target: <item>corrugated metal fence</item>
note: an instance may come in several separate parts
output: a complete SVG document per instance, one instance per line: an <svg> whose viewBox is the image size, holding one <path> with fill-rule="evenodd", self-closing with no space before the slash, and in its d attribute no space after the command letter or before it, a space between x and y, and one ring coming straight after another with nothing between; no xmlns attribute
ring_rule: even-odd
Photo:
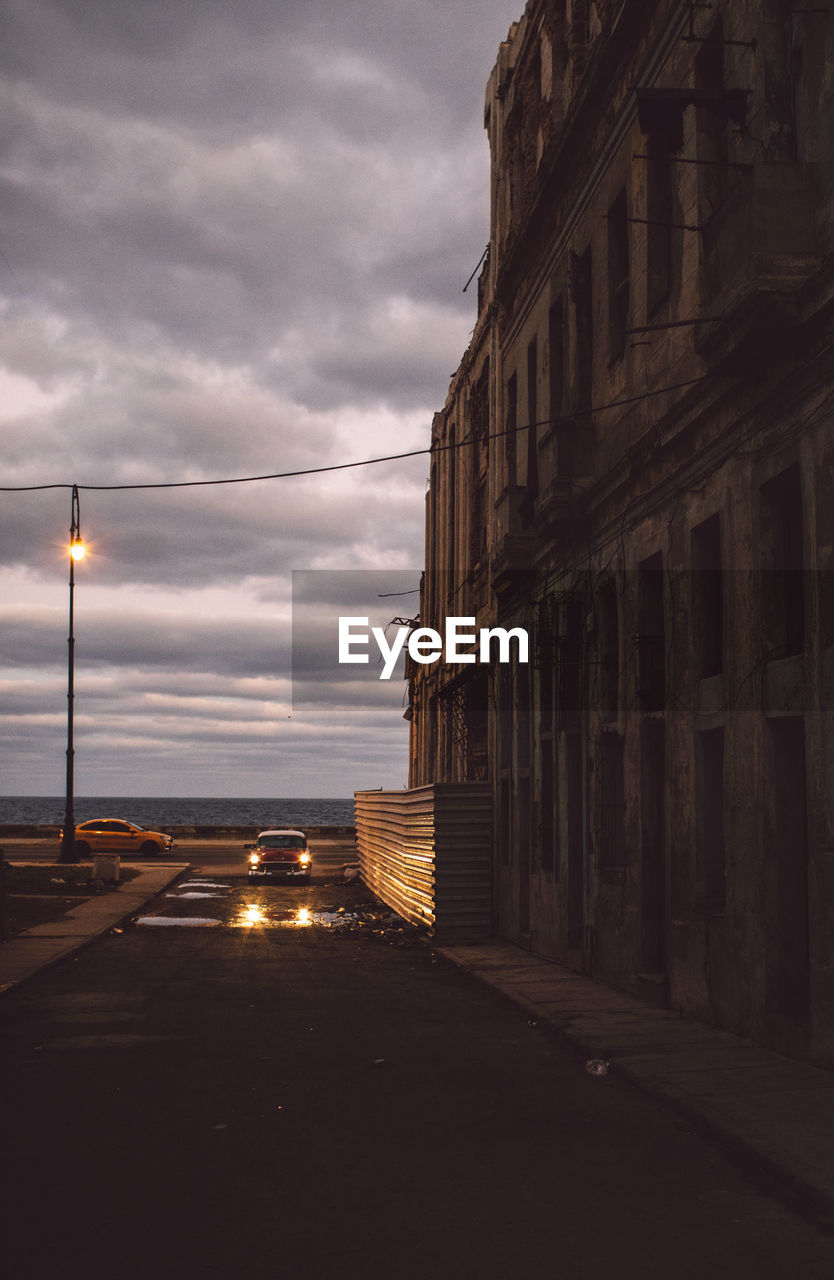
<svg viewBox="0 0 834 1280"><path fill-rule="evenodd" d="M489 783L441 783L415 789L393 792L355 792L356 833L361 879L378 897L411 923L428 927L439 941L469 941L489 936L491 929L491 877L492 803Z"/></svg>

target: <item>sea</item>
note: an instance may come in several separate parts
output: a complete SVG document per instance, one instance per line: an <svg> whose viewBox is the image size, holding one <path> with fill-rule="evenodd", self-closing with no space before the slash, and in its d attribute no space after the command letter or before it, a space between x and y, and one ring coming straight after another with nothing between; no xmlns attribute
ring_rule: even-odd
<svg viewBox="0 0 834 1280"><path fill-rule="evenodd" d="M256 826L260 828L292 826L302 827L354 825L354 798L252 798L100 797L76 796L73 803L76 823L99 817L119 817L150 829L164 830L169 826L208 826L223 827ZM66 801L63 796L0 796L0 825L60 825L63 821Z"/></svg>

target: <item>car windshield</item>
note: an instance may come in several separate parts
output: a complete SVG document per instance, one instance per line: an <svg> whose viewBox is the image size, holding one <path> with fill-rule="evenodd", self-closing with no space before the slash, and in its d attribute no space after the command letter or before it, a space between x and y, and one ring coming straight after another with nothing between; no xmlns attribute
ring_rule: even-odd
<svg viewBox="0 0 834 1280"><path fill-rule="evenodd" d="M270 836L260 837L258 842L260 847L264 848L287 849L301 849L305 847L305 837L300 835L268 835Z"/></svg>

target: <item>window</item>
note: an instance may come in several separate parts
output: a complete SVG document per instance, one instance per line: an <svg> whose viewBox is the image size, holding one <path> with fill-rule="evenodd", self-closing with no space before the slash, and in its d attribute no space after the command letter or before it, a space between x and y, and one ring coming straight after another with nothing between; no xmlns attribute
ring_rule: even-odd
<svg viewBox="0 0 834 1280"><path fill-rule="evenodd" d="M568 891L567 895L568 915L568 945L573 948L582 946L584 927L584 861L582 755L582 745L578 734L571 734L565 739L566 753L566 777L567 787L566 810L567 859Z"/></svg>
<svg viewBox="0 0 834 1280"><path fill-rule="evenodd" d="M804 721L802 717L786 717L768 721L771 750L772 776L769 801L769 823L770 901L769 926L771 931L770 962L770 1000L774 1009L802 1022L808 1014L810 992L807 775Z"/></svg>
<svg viewBox="0 0 834 1280"><path fill-rule="evenodd" d="M582 255L572 255L572 293L575 317L576 339L576 410L583 413L589 411L592 405L593 353L592 272L592 255L590 245Z"/></svg>
<svg viewBox="0 0 834 1280"><path fill-rule="evenodd" d="M619 687L619 631L617 594L613 583L607 583L600 591L598 597L598 666L597 673L599 714L604 723L617 720Z"/></svg>
<svg viewBox="0 0 834 1280"><path fill-rule="evenodd" d="M559 296L554 304L550 307L548 321L549 389L549 416L551 423L556 423L558 430L560 425L556 422L563 412L564 366L564 336L563 332L564 316L563 298Z"/></svg>
<svg viewBox="0 0 834 1280"><path fill-rule="evenodd" d="M433 696L430 700L429 707L429 743L428 782L435 782L440 780L439 761L439 711L437 703L437 698Z"/></svg>
<svg viewBox="0 0 834 1280"><path fill-rule="evenodd" d="M537 358L537 342L535 338L528 344L527 357L527 422L528 426L527 437L527 496L532 501L538 496L538 435Z"/></svg>
<svg viewBox="0 0 834 1280"><path fill-rule="evenodd" d="M723 913L726 895L725 837L724 816L724 729L709 730L696 734L696 793L697 897L699 905L709 913Z"/></svg>
<svg viewBox="0 0 834 1280"><path fill-rule="evenodd" d="M469 560L471 568L478 565L486 554L487 514L489 419L489 362L487 358L481 375L473 388L470 408L471 452L473 482L469 537Z"/></svg>
<svg viewBox="0 0 834 1280"><path fill-rule="evenodd" d="M540 604L537 634L537 663L540 673L540 705L541 709L540 722L542 731L550 731L555 723L555 711L554 704L556 661L557 657L555 620L557 611L555 601L550 596Z"/></svg>
<svg viewBox="0 0 834 1280"><path fill-rule="evenodd" d="M489 701L488 680L486 675L481 675L468 682L466 689L465 715L466 747L465 778L469 781L487 780L489 776L488 731L488 715Z"/></svg>
<svg viewBox="0 0 834 1280"><path fill-rule="evenodd" d="M599 741L596 787L596 870L601 880L611 882L619 880L625 873L625 806L623 745L619 734L607 732L602 735Z"/></svg>
<svg viewBox="0 0 834 1280"><path fill-rule="evenodd" d="M723 669L723 602L724 588L721 557L720 515L716 514L692 530L692 568L693 643L696 677L705 678L719 674Z"/></svg>
<svg viewBox="0 0 834 1280"><path fill-rule="evenodd" d="M554 659L555 655L554 632L554 608L552 599L546 599L540 604L537 622L537 667L539 675L539 734L541 754L541 856L543 868L558 871L557 847L558 843L558 759L557 740L554 735L555 716L554 711Z"/></svg>
<svg viewBox="0 0 834 1280"><path fill-rule="evenodd" d="M507 485L516 484L517 472L517 376L514 372L509 379L507 385L505 452L507 465Z"/></svg>
<svg viewBox="0 0 834 1280"><path fill-rule="evenodd" d="M558 443L557 456L557 470L559 475L565 476L573 474L573 444L571 430L568 423L559 421L563 412L564 380L564 311L563 300L560 295L550 308L548 320L549 417L552 429L556 431Z"/></svg>
<svg viewBox="0 0 834 1280"><path fill-rule="evenodd" d="M512 665L507 662L498 666L498 703L499 765L503 772L509 771L512 764L512 728L514 719Z"/></svg>
<svg viewBox="0 0 834 1280"><path fill-rule="evenodd" d="M608 213L608 272L609 294L609 352L611 361L621 357L625 349L626 328L628 324L630 285L630 253L626 194L623 188Z"/></svg>
<svg viewBox="0 0 834 1280"><path fill-rule="evenodd" d="M765 644L770 651L769 656L779 658L803 652L805 637L805 608L803 562L803 519L800 469L795 465L779 475L762 487L760 505L763 563L762 586L762 608Z"/></svg>
<svg viewBox="0 0 834 1280"><path fill-rule="evenodd" d="M727 195L729 170L728 165L729 151L728 120L717 101L715 106L698 106L696 115L699 169L699 189L701 209L701 222L705 223L722 205ZM719 18L702 45L695 62L696 87L720 94L724 87L724 41L723 24Z"/></svg>
<svg viewBox="0 0 834 1280"><path fill-rule="evenodd" d="M813 136L813 132L805 127L805 121L801 121L804 127L800 128L802 93L802 73L803 51L799 46L791 45L788 59L789 97L789 125L787 146L788 158L795 161L802 158L799 153L800 137Z"/></svg>
<svg viewBox="0 0 834 1280"><path fill-rule="evenodd" d="M649 134L647 140L648 156L646 172L647 192L647 308L649 315L666 298L671 289L672 273L673 171L673 164L663 133L654 132Z"/></svg>
<svg viewBox="0 0 834 1280"><path fill-rule="evenodd" d="M663 710L666 700L666 683L665 670L666 642L664 608L664 581L662 563L662 553L658 553L641 562L638 573L638 683L637 690L642 710L649 712Z"/></svg>
<svg viewBox="0 0 834 1280"><path fill-rule="evenodd" d="M516 669L516 685L517 697L514 722L516 737L516 756L518 768L523 771L529 768L531 756L532 692L532 683L530 677L530 668L528 664L517 663L514 657L513 664Z"/></svg>
<svg viewBox="0 0 834 1280"><path fill-rule="evenodd" d="M486 475L480 474L477 479L473 490L470 529L470 564L473 568L481 562L486 552L486 490L487 486Z"/></svg>
<svg viewBox="0 0 834 1280"><path fill-rule="evenodd" d="M498 826L500 861L502 865L508 865L510 860L510 854L512 823L512 793L509 777L501 780L500 791L500 809Z"/></svg>
<svg viewBox="0 0 834 1280"><path fill-rule="evenodd" d="M665 969L666 949L666 795L666 760L665 727L662 722L649 719L642 722L640 736L641 884L641 958L644 971L658 973Z"/></svg>
<svg viewBox="0 0 834 1280"><path fill-rule="evenodd" d="M553 738L549 737L541 741L541 858L543 869L554 871L555 859L557 825L556 778L555 763L555 744Z"/></svg>
<svg viewBox="0 0 834 1280"><path fill-rule="evenodd" d="M568 37L570 55L575 67L575 72L577 80L581 74L589 55L590 39L590 0L571 0L567 14L569 22Z"/></svg>
<svg viewBox="0 0 834 1280"><path fill-rule="evenodd" d="M559 728L564 731L576 727L576 719L580 709L582 692L582 607L578 601L571 601L562 605L559 641L558 691L559 701Z"/></svg>

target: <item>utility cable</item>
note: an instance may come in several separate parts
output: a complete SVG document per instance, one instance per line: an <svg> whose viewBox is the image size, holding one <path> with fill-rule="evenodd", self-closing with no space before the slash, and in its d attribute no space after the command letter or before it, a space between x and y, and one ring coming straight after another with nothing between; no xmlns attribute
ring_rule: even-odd
<svg viewBox="0 0 834 1280"><path fill-rule="evenodd" d="M467 438L452 444L434 445L405 452L343 463L283 472L239 477L212 479L111 484L72 484L64 482L16 486L0 486L0 492L32 492L73 488L90 492L101 491L152 490L232 485L329 473L431 454L436 454L471 446L471 439ZM496 439L510 434L546 426L573 423L576 419L683 389L703 381L712 375L706 374L683 382L589 408L578 413L563 415L490 433L488 439Z"/></svg>

